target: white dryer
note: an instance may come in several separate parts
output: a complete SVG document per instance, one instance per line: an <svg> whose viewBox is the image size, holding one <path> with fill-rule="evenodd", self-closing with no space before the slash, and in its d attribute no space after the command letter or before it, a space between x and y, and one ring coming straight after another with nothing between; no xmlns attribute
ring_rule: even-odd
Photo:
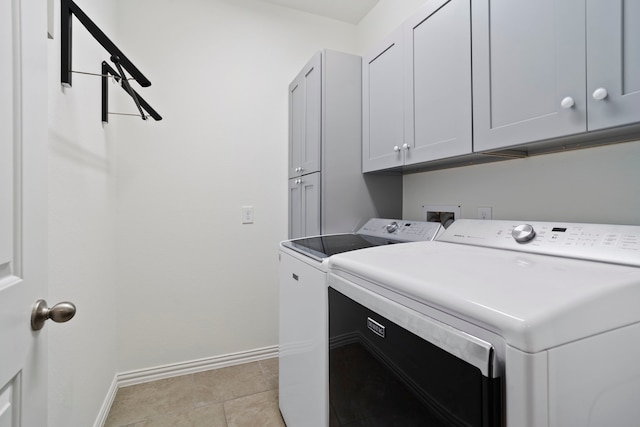
<svg viewBox="0 0 640 427"><path fill-rule="evenodd" d="M331 426L354 425L507 426L511 427L638 426L640 415L640 227L632 226L536 222L458 220L435 241L374 248L337 255L329 259L329 305Z"/></svg>
<svg viewBox="0 0 640 427"><path fill-rule="evenodd" d="M280 350L279 359L279 403L281 412L288 427L326 427L329 421L328 388L328 317L326 276L328 259L336 254L377 246L428 240L432 240L440 230L440 224L432 222L406 221L375 218L370 220L355 233L332 234L301 238L282 242L280 246L280 308L279 331Z"/></svg>

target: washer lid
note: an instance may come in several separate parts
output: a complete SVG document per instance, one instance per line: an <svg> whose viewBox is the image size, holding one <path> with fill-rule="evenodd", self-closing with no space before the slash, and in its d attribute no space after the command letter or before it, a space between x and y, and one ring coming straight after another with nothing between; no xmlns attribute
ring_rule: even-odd
<svg viewBox="0 0 640 427"><path fill-rule="evenodd" d="M379 245L390 243L389 241L356 234L334 234L332 235L325 235L301 238L282 242L282 245L319 261L336 254Z"/></svg>
<svg viewBox="0 0 640 427"><path fill-rule="evenodd" d="M372 218L355 233L343 233L300 238L282 242L281 244L286 247L310 257L320 262L333 255L350 251L371 247L403 242L431 240L437 235L441 227L439 223L416 221L407 221L379 218Z"/></svg>
<svg viewBox="0 0 640 427"><path fill-rule="evenodd" d="M388 295L400 294L397 302L410 301L431 306L501 335L509 345L527 352L536 352L599 333L640 321L638 306L640 299L640 268L574 259L441 242L419 242L392 246L371 248L334 256L329 261L329 272L373 290L378 286L389 290Z"/></svg>

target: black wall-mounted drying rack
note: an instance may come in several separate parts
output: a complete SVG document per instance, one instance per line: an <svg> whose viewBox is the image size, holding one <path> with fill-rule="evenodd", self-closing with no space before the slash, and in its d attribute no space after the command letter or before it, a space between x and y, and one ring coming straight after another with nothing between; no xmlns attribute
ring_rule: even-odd
<svg viewBox="0 0 640 427"><path fill-rule="evenodd" d="M146 120L145 110L155 120L163 119L153 108L132 89L124 72L125 69L130 75L132 79L136 81L143 87L147 87L152 84L142 73L106 35L77 5L73 0L60 0L61 4L61 84L67 87L72 87L72 19L74 15L89 32L111 55L111 61L116 65L117 71L110 67L106 62L102 62L102 103L102 122L108 122L108 93L107 82L108 78L114 78L134 101L142 119Z"/></svg>

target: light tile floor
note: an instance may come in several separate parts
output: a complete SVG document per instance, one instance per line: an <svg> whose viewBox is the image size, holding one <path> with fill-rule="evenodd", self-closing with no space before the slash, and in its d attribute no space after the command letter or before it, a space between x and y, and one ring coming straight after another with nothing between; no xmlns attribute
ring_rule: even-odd
<svg viewBox="0 0 640 427"><path fill-rule="evenodd" d="M104 427L285 427L278 406L278 359L274 358L255 362L126 387L119 388Z"/></svg>

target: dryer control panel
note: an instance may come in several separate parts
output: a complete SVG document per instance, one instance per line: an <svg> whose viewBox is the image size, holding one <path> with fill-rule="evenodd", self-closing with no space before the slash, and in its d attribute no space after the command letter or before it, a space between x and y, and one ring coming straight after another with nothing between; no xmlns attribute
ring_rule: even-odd
<svg viewBox="0 0 640 427"><path fill-rule="evenodd" d="M378 218L372 218L355 233L357 234L387 239L399 242L428 241L433 240L439 231L441 227L440 223L434 222L412 221Z"/></svg>
<svg viewBox="0 0 640 427"><path fill-rule="evenodd" d="M478 220L457 220L439 237L438 241L512 250L627 265L640 266L640 226L570 223L526 221Z"/></svg>

